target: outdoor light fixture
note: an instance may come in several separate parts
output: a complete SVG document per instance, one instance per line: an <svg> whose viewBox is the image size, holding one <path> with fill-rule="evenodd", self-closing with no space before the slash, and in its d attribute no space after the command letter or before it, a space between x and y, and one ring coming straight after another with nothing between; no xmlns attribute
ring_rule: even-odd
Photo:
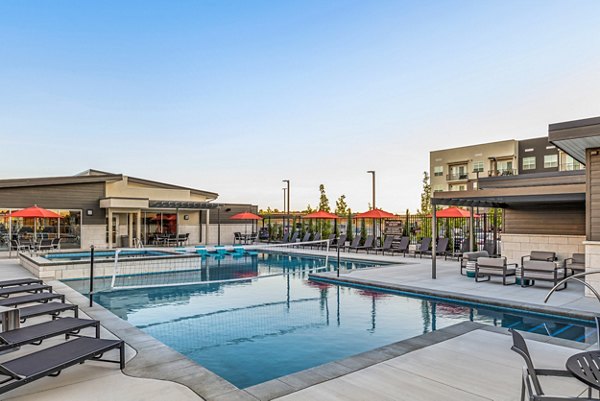
<svg viewBox="0 0 600 401"><path fill-rule="evenodd" d="M93 209L87 209L86 211L86 215L89 216L93 216Z"/></svg>
<svg viewBox="0 0 600 401"><path fill-rule="evenodd" d="M183 216L184 220L189 220L189 214L188 216L187 214Z"/></svg>

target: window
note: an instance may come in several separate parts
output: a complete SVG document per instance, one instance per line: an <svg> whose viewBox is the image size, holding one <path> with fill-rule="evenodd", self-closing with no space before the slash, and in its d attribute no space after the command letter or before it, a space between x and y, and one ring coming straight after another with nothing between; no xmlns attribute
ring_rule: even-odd
<svg viewBox="0 0 600 401"><path fill-rule="evenodd" d="M566 159L565 165L561 166L563 171L568 171L579 170L583 168L583 165L576 160L571 157L572 156L566 155Z"/></svg>
<svg viewBox="0 0 600 401"><path fill-rule="evenodd" d="M478 182L476 181L475 180L472 184L472 186L473 190L477 190L478 188Z"/></svg>
<svg viewBox="0 0 600 401"><path fill-rule="evenodd" d="M443 176L443 166L434 166L434 176Z"/></svg>
<svg viewBox="0 0 600 401"><path fill-rule="evenodd" d="M442 185L435 185L433 189L434 192L443 192L444 190L444 186Z"/></svg>
<svg viewBox="0 0 600 401"><path fill-rule="evenodd" d="M522 169L525 170L531 170L536 168L536 157L534 156L530 156L532 157L524 157L522 160Z"/></svg>
<svg viewBox="0 0 600 401"><path fill-rule="evenodd" d="M484 171L484 162L482 161L476 161L474 162L473 163L473 172L475 173Z"/></svg>
<svg viewBox="0 0 600 401"><path fill-rule="evenodd" d="M499 160L498 159L497 164L498 175L503 175L501 176L508 175L513 175L513 164L512 160Z"/></svg>
<svg viewBox="0 0 600 401"><path fill-rule="evenodd" d="M551 168L558 167L558 154L554 154L552 155L545 155L544 158L544 168Z"/></svg>

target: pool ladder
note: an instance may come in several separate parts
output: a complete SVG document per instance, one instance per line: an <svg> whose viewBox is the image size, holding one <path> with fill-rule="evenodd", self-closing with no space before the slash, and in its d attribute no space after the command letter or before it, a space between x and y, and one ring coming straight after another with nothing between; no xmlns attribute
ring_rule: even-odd
<svg viewBox="0 0 600 401"><path fill-rule="evenodd" d="M599 274L600 270L590 270L584 272L575 274L568 277L564 279L559 282L549 291L544 300L544 303L546 303L552 294L561 286L566 283L570 280L574 280L580 282L590 290L595 296L600 303L600 295L596 289L590 284L580 278L592 274Z"/></svg>
<svg viewBox="0 0 600 401"><path fill-rule="evenodd" d="M144 245L141 239L137 238L134 238L133 240L135 249L136 248L144 248Z"/></svg>

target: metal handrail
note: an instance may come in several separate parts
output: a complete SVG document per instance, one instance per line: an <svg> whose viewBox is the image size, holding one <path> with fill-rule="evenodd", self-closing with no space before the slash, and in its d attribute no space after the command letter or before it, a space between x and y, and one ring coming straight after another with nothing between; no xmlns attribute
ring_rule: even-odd
<svg viewBox="0 0 600 401"><path fill-rule="evenodd" d="M584 272L575 274L568 277L564 279L559 282L549 291L544 300L544 303L546 303L550 297L557 289L557 288L561 286L571 279L579 282L586 286L596 297L600 303L600 295L596 289L588 283L579 278L588 275L595 274L599 274L600 270L590 270Z"/></svg>

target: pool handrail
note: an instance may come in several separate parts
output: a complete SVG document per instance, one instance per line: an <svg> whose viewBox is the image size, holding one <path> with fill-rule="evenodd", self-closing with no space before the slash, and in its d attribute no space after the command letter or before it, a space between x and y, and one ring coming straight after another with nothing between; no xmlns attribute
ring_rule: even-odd
<svg viewBox="0 0 600 401"><path fill-rule="evenodd" d="M546 303L550 297L557 289L559 287L565 283L570 280L574 280L580 282L592 292L600 303L600 293L588 283L579 278L582 277L593 274L599 274L600 270L589 270L584 272L583 272L572 275L564 279L559 282L549 291L544 300L544 303Z"/></svg>

